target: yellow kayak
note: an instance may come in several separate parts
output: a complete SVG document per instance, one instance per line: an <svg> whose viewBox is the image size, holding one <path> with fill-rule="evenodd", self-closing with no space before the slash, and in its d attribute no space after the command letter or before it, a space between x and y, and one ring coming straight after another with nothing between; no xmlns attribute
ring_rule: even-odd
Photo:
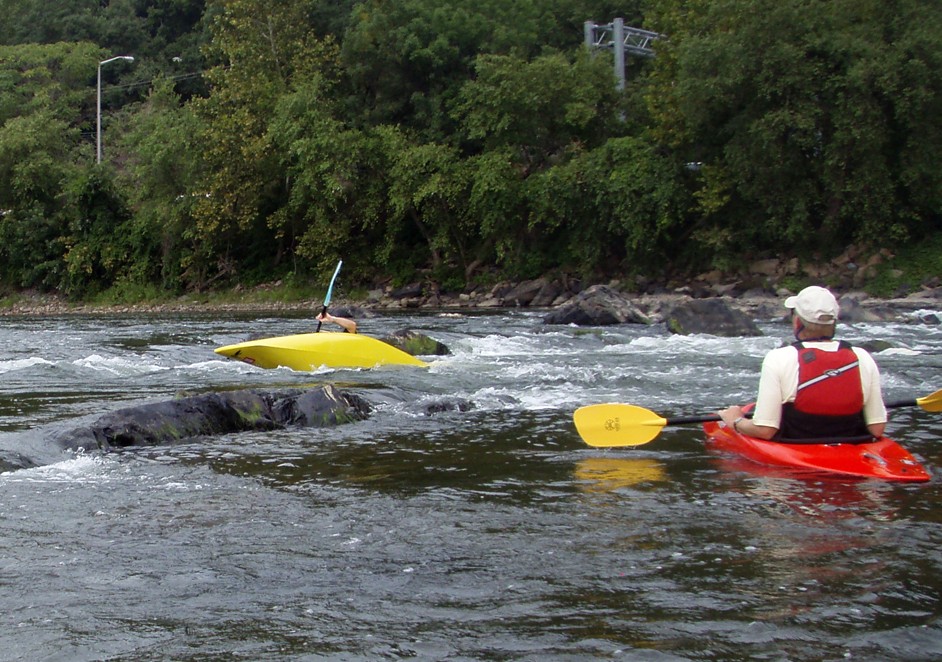
<svg viewBox="0 0 942 662"><path fill-rule="evenodd" d="M428 367L427 363L380 340L365 335L334 332L321 332L257 339L214 349L217 354L265 368L285 367L300 371L314 370L320 367L339 368L371 368L384 365L401 365Z"/></svg>

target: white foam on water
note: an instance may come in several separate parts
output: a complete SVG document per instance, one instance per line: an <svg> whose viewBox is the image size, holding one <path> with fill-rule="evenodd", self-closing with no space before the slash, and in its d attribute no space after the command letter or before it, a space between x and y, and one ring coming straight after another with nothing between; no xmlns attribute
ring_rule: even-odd
<svg viewBox="0 0 942 662"><path fill-rule="evenodd" d="M11 482L68 483L96 484L110 481L114 471L120 465L115 461L107 456L96 454L79 454L74 457L53 464L7 472L0 474L0 479Z"/></svg>
<svg viewBox="0 0 942 662"><path fill-rule="evenodd" d="M468 354L475 356L493 358L519 356L530 356L536 351L545 351L545 347L536 339L525 336L516 336L489 335L481 337L469 337L460 341L451 349L455 355Z"/></svg>
<svg viewBox="0 0 942 662"><path fill-rule="evenodd" d="M6 361L0 361L0 374L29 368L38 365L54 365L53 363L45 359L38 357L30 357L25 359L18 359Z"/></svg>
<svg viewBox="0 0 942 662"><path fill-rule="evenodd" d="M241 361L225 360L209 360L186 365L178 365L174 366L174 370L201 372L209 373L220 372L232 372L238 374L253 372L257 372L262 369Z"/></svg>
<svg viewBox="0 0 942 662"><path fill-rule="evenodd" d="M911 312L905 315L910 318L917 319L922 319L929 316L933 316L942 317L942 310L930 309L920 309Z"/></svg>
<svg viewBox="0 0 942 662"><path fill-rule="evenodd" d="M561 384L555 386L523 391L511 389L503 389L508 397L514 397L518 403L512 408L527 410L548 410L573 407L581 403L578 399L579 390L571 384Z"/></svg>
<svg viewBox="0 0 942 662"><path fill-rule="evenodd" d="M894 355L911 356L915 356L920 354L923 352L907 348L889 348L876 353L877 356L890 356Z"/></svg>
<svg viewBox="0 0 942 662"><path fill-rule="evenodd" d="M81 367L118 376L133 376L169 370L170 368L153 363L143 361L138 357L133 358L117 357L106 357L96 354L84 358L75 360L71 364Z"/></svg>
<svg viewBox="0 0 942 662"><path fill-rule="evenodd" d="M779 346L781 342L780 338L768 336L738 337L733 338L699 334L691 335L682 335L676 334L668 336L644 336L633 339L626 343L608 345L601 351L617 354L644 353L662 353L669 356L695 354L713 355L762 356L769 350Z"/></svg>

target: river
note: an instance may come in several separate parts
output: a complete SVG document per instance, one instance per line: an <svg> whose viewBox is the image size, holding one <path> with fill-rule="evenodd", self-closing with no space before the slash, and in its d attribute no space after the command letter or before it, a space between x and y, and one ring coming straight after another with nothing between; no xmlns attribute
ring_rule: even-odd
<svg viewBox="0 0 942 662"><path fill-rule="evenodd" d="M669 417L701 414L752 398L763 354L786 338L789 328L779 320L759 320L763 338L672 337L660 326L546 327L537 311L384 315L361 320L360 332L378 336L410 326L448 344L453 354L433 359L430 369L324 370L311 373L261 369L217 357L212 349L256 334L279 335L311 331L311 322L291 313L11 317L0 319L0 449L42 460L42 466L0 473L0 660L361 660L410 658L434 660L869 660L942 658L942 416L915 408L893 409L888 430L936 475L920 486L798 477L709 452L697 426L667 427L653 442L633 448L597 449L582 443L571 421L576 407L599 402L632 402ZM56 452L43 443L49 433L83 424L117 408L212 390L314 386L325 382L354 391L375 405L369 420L331 428L238 434L104 454ZM884 338L894 346L877 354L887 400L918 397L942 388L942 327L913 322L841 326L846 339ZM428 415L430 402L468 402L471 406Z"/></svg>

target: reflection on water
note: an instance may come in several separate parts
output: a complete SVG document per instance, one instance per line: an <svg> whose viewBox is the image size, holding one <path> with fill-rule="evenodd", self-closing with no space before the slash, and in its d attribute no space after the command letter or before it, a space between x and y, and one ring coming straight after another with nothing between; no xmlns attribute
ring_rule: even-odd
<svg viewBox="0 0 942 662"><path fill-rule="evenodd" d="M590 492L611 492L619 489L638 486L647 483L665 482L668 478L662 462L648 458L602 457L590 457L575 463L574 478L581 489Z"/></svg>
<svg viewBox="0 0 942 662"><path fill-rule="evenodd" d="M858 480L829 476L823 473L766 466L748 460L732 457L722 457L713 461L727 474L742 474L743 491L758 498L769 499L789 510L808 516L830 520L859 517L887 521L895 520L898 508L894 505L893 493L894 487L886 483L872 480Z"/></svg>

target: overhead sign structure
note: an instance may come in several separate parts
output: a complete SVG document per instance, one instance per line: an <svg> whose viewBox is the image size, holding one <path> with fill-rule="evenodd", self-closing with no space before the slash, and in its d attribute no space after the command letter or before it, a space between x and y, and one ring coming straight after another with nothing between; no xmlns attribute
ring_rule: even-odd
<svg viewBox="0 0 942 662"><path fill-rule="evenodd" d="M653 57L655 53L651 46L652 42L666 37L658 33L624 25L624 20L616 17L610 24L598 24L587 20L584 25L585 44L590 50L599 49L612 49L614 53L614 66L618 89L624 89L625 83L625 56L626 52L639 57Z"/></svg>

